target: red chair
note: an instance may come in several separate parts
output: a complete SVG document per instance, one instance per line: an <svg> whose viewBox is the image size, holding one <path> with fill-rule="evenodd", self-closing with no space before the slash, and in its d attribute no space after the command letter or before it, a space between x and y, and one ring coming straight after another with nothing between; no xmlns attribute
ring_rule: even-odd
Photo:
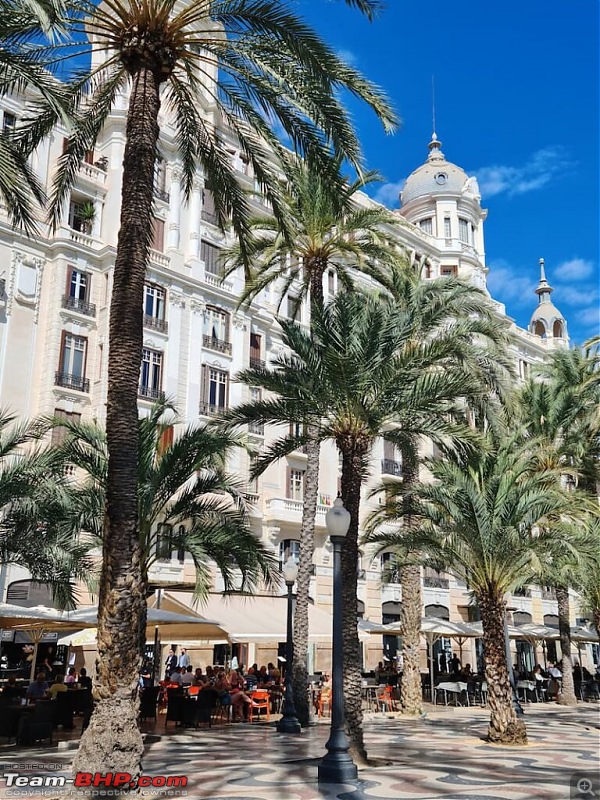
<svg viewBox="0 0 600 800"><path fill-rule="evenodd" d="M393 712L397 711L397 708L395 700L393 696L393 687L389 686L385 686L382 692L377 696L377 701L382 711Z"/></svg>
<svg viewBox="0 0 600 800"><path fill-rule="evenodd" d="M252 701L249 710L249 723L252 723L254 712L257 712L258 719L260 719L260 710L263 709L266 711L266 716L267 722L270 722L270 693L266 690L256 690L250 694Z"/></svg>
<svg viewBox="0 0 600 800"><path fill-rule="evenodd" d="M318 717L321 718L326 708L331 716L332 691L330 687L325 687L320 690L318 701Z"/></svg>
<svg viewBox="0 0 600 800"><path fill-rule="evenodd" d="M190 686L188 690L188 696L197 696L200 690L200 686Z"/></svg>

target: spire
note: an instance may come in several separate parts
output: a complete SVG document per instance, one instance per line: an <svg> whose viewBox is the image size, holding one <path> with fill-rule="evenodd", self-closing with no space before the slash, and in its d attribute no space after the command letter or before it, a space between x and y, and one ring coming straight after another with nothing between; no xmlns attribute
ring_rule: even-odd
<svg viewBox="0 0 600 800"><path fill-rule="evenodd" d="M551 303L550 296L554 289L549 284L546 278L545 271L545 262L543 258L540 258L539 262L540 268L540 280L538 286L535 291L539 298L539 303Z"/></svg>
<svg viewBox="0 0 600 800"><path fill-rule="evenodd" d="M441 151L442 142L438 140L435 130L432 134L432 138L428 146L429 151L428 162L445 160L445 156Z"/></svg>

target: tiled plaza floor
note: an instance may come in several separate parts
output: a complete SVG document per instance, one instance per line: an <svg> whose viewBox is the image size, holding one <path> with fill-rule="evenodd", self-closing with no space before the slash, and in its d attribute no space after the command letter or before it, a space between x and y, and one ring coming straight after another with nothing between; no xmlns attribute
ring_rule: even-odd
<svg viewBox="0 0 600 800"><path fill-rule="evenodd" d="M145 797L186 797L201 800L383 800L390 798L402 800L567 800L586 796L569 790L582 777L592 778L594 790L599 787L600 710L598 704L581 704L573 710L551 704L529 706L525 709L530 745L518 748L505 748L487 745L480 739L486 730L487 710L476 708L433 708L425 719L413 720L376 715L365 722L365 736L370 757L393 763L360 770L358 785L318 787L317 768L328 733L328 721L323 721L297 736L278 734L271 724L223 725L191 732L171 729L165 736L161 721L156 732L164 734L148 741L143 767L146 775L188 775L187 796L181 790L144 790ZM33 774L61 774L68 776L73 749L0 748L0 776L9 764L19 763L37 767L21 771ZM9 791L0 777L0 797L57 798L56 788L44 795L16 789ZM588 798L599 800L599 794L586 793Z"/></svg>

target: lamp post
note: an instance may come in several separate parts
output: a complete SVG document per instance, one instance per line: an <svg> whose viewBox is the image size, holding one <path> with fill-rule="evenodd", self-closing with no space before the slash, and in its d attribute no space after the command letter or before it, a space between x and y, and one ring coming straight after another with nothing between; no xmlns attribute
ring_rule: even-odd
<svg viewBox="0 0 600 800"><path fill-rule="evenodd" d="M516 683L512 662L510 646L510 640L508 626L508 613L517 609L515 609L507 606L505 610L504 624L505 649L507 666L512 694L512 705L516 715L519 716L524 716L524 711L517 694Z"/></svg>
<svg viewBox="0 0 600 800"><path fill-rule="evenodd" d="M326 515L326 524L333 548L333 641L332 664L332 708L330 734L326 747L328 752L321 761L318 768L318 783L345 783L357 779L357 768L351 757L345 729L344 697L343 690L343 647L341 549L350 524L350 513L344 508L342 500L338 497Z"/></svg>
<svg viewBox="0 0 600 800"><path fill-rule="evenodd" d="M298 568L293 559L289 558L283 567L283 574L287 589L287 628L286 651L285 694L283 709L283 716L277 724L277 731L285 733L301 733L301 727L296 712L293 695L293 678L292 674L293 658L292 607L292 590L298 574Z"/></svg>

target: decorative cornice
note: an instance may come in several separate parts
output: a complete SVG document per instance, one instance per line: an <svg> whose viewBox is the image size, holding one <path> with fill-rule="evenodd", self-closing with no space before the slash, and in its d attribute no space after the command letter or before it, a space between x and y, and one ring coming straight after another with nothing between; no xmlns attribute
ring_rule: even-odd
<svg viewBox="0 0 600 800"><path fill-rule="evenodd" d="M203 315L205 308L205 302L193 299L190 302L190 309L194 315Z"/></svg>
<svg viewBox="0 0 600 800"><path fill-rule="evenodd" d="M233 316L233 326L237 329L245 331L247 330L247 322L245 318L238 314Z"/></svg>
<svg viewBox="0 0 600 800"><path fill-rule="evenodd" d="M171 291L168 296L169 296L169 301L171 305L176 306L180 308L185 308L185 299L183 294Z"/></svg>

